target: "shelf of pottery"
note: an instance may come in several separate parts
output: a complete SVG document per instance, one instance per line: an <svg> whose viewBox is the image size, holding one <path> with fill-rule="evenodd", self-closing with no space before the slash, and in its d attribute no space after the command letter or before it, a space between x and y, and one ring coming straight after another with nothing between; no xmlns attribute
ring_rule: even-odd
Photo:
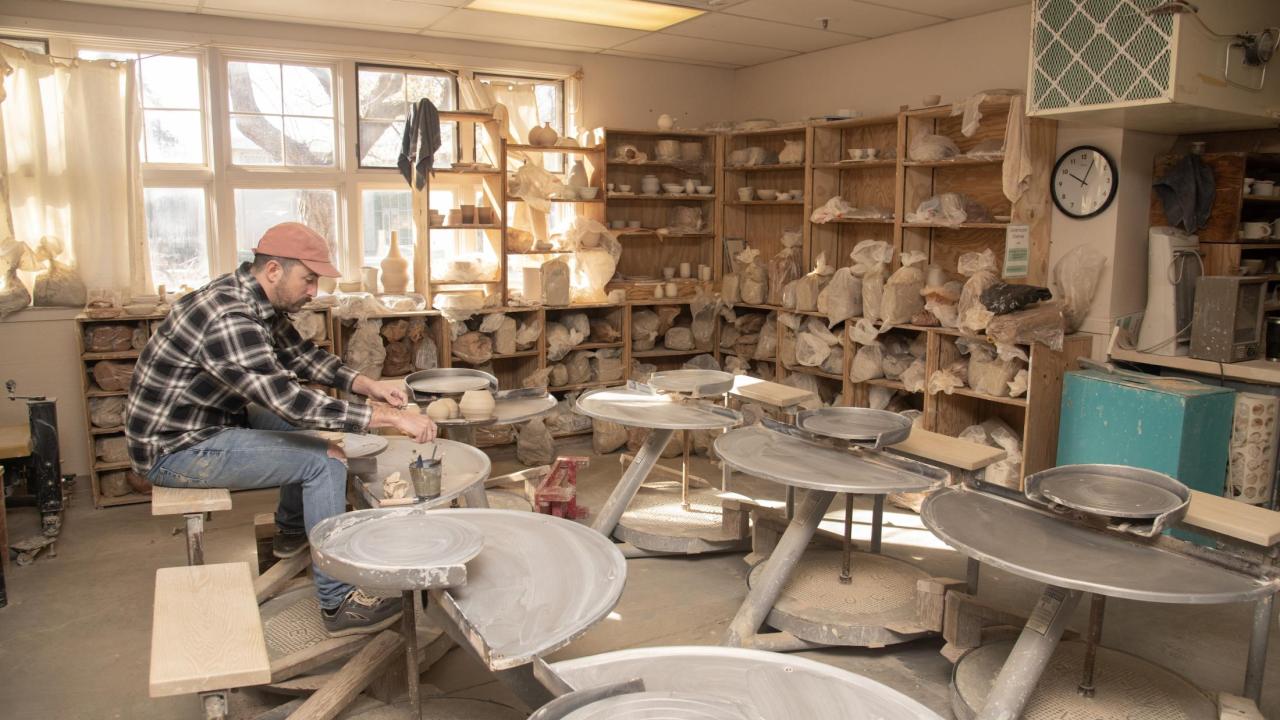
<svg viewBox="0 0 1280 720"><path fill-rule="evenodd" d="M82 374L82 392L89 444L91 490L94 504L97 508L149 501L150 484L130 469L124 430L125 406L135 364L152 333L165 317L153 301L149 307L136 304L126 306L126 310L143 312L135 315L118 309L95 310L77 317L77 328L80 356L84 370ZM301 335L327 350L333 347L329 333L332 321L328 307L296 313L293 322Z"/></svg>
<svg viewBox="0 0 1280 720"><path fill-rule="evenodd" d="M719 144L714 134L678 130L668 127L655 130L608 128L602 131L606 149L606 219L624 247L618 269L618 279L609 287L626 290L627 300L638 301L690 298L719 275L717 220L719 193L716 172Z"/></svg>
<svg viewBox="0 0 1280 720"><path fill-rule="evenodd" d="M1216 188L1208 221L1196 232L1206 275L1249 275L1264 276L1268 282L1267 312L1280 310L1280 154L1264 153L1225 152L1221 153L1202 153L1199 158L1213 173ZM1153 227L1172 224L1165 215L1159 197L1153 189L1151 196L1150 220ZM1184 156L1178 154L1159 157L1155 159L1153 178L1164 177Z"/></svg>

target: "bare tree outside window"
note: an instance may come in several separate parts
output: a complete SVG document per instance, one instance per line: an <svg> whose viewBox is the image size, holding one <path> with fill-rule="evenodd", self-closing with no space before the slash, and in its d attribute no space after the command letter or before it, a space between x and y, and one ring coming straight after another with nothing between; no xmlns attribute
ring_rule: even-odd
<svg viewBox="0 0 1280 720"><path fill-rule="evenodd" d="M400 151L402 135L410 107L426 97L440 110L457 109L457 86L455 77L447 72L367 65L358 65L357 74L359 163L362 168L394 168ZM441 122L441 146L435 156L435 165L442 167L452 165L458 154L458 128L456 122Z"/></svg>

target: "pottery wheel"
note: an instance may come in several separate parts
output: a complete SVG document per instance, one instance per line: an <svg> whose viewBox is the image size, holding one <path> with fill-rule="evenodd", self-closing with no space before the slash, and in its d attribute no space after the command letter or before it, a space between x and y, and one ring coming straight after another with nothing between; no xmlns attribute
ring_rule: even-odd
<svg viewBox="0 0 1280 720"><path fill-rule="evenodd" d="M513 708L492 701L457 697L427 697L428 693L434 690L430 686L422 685L423 696L420 702L421 717L433 720L522 720L526 714ZM417 720L418 716L410 712L410 706L406 700L402 700L392 705L386 705L350 715L348 720Z"/></svg>
<svg viewBox="0 0 1280 720"><path fill-rule="evenodd" d="M1183 500L1169 490L1154 485L1095 474L1080 474L1072 476L1055 476L1045 478L1040 484L1040 490L1048 499L1065 506L1106 517L1151 518L1175 510Z"/></svg>
<svg viewBox="0 0 1280 720"><path fill-rule="evenodd" d="M573 687L582 689L643 679L646 691L689 694L740 703L765 720L942 720L939 716L906 695L873 680L804 657L746 649L709 646L635 648L553 663L553 669Z"/></svg>
<svg viewBox="0 0 1280 720"><path fill-rule="evenodd" d="M733 387L734 375L722 371L699 369L681 369L677 370L654 372L648 382L650 386L661 391L703 397L722 395Z"/></svg>
<svg viewBox="0 0 1280 720"><path fill-rule="evenodd" d="M677 430L719 429L732 427L741 422L741 415L737 412L700 403L684 402L674 397L625 388L605 388L591 391L580 396L576 404L576 409L587 416L628 426Z"/></svg>
<svg viewBox="0 0 1280 720"><path fill-rule="evenodd" d="M606 698L579 709L564 716L564 720L761 720L761 716L739 702L707 695L684 693L647 691L625 694Z"/></svg>
<svg viewBox="0 0 1280 720"><path fill-rule="evenodd" d="M885 445L891 445L905 440L910 434L912 425L909 419L897 413L867 408L847 407L830 407L804 411L797 415L796 426L803 430L828 437L860 442L874 442L882 438Z"/></svg>
<svg viewBox="0 0 1280 720"><path fill-rule="evenodd" d="M842 450L812 443L756 425L733 430L716 438L714 445L717 455L736 471L786 485L813 490L859 494L885 494L895 492L919 492L931 489L935 483L929 478Z"/></svg>
<svg viewBox="0 0 1280 720"><path fill-rule="evenodd" d="M465 573L456 570L477 555L484 545L480 529L464 521L438 512L428 513L416 508L381 508L355 511L324 519L310 533L313 560L317 568L334 579L371 590L418 590L451 586L465 579Z"/></svg>
<svg viewBox="0 0 1280 720"><path fill-rule="evenodd" d="M404 479L409 480L408 466L420 454L424 457L431 456L433 447L438 448L437 457L442 457L441 496L427 503L427 507L446 506L473 486L488 479L491 469L491 461L484 451L463 443L439 438L431 443L419 444L407 437L391 437L387 449L376 458L377 468L372 478L366 477L369 492L376 498L382 498L382 481L393 472L399 472Z"/></svg>
<svg viewBox="0 0 1280 720"><path fill-rule="evenodd" d="M1084 698L1077 693L1077 685L1081 677L1085 644L1064 640L1058 646L1021 715L1024 720L1217 720L1218 714L1214 703L1184 678L1171 671L1132 655L1098 646L1094 680L1096 692L1093 698ZM955 665L952 684L953 709L959 718L970 720L982 706L1012 647L1012 642L1001 642L983 646L967 653Z"/></svg>
<svg viewBox="0 0 1280 720"><path fill-rule="evenodd" d="M451 427L471 425L505 425L521 423L546 414L555 408L557 401L552 395L541 397L532 397L501 399L496 400L492 417L481 419L470 419L462 417L436 422L443 427Z"/></svg>

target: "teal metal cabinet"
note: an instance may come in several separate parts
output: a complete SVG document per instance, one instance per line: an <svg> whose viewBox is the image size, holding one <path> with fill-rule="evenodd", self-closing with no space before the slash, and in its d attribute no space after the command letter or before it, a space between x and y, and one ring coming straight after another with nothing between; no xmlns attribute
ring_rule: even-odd
<svg viewBox="0 0 1280 720"><path fill-rule="evenodd" d="M1164 472L1194 489L1220 496L1224 494L1235 391L1188 380L1127 372L1114 374L1093 370L1067 372L1064 381L1057 459L1059 465L1083 463L1122 464Z"/></svg>

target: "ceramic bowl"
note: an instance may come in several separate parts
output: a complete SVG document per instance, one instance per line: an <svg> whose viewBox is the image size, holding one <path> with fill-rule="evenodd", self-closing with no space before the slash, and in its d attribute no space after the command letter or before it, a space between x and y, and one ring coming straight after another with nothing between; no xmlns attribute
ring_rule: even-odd
<svg viewBox="0 0 1280 720"><path fill-rule="evenodd" d="M627 223L627 227L633 229L641 227L641 220L628 220Z"/></svg>
<svg viewBox="0 0 1280 720"><path fill-rule="evenodd" d="M759 199L767 201L773 201L777 199L777 190L773 189L762 188L756 191Z"/></svg>
<svg viewBox="0 0 1280 720"><path fill-rule="evenodd" d="M631 185L627 184L619 184L616 188L618 192L626 193L631 192Z"/></svg>
<svg viewBox="0 0 1280 720"><path fill-rule="evenodd" d="M596 187L581 187L577 189L578 196L583 200L591 200L595 199L600 189Z"/></svg>
<svg viewBox="0 0 1280 720"><path fill-rule="evenodd" d="M714 189L712 185L699 185L695 187L699 194L707 195L712 193Z"/></svg>
<svg viewBox="0 0 1280 720"><path fill-rule="evenodd" d="M776 194L776 201L791 201L792 197L790 193L782 192Z"/></svg>
<svg viewBox="0 0 1280 720"><path fill-rule="evenodd" d="M1249 275L1254 275L1261 274L1265 266L1265 261L1262 259L1242 259L1240 267L1244 274Z"/></svg>
<svg viewBox="0 0 1280 720"><path fill-rule="evenodd" d="M665 192L669 194L683 194L685 189L683 185L678 183L665 183L661 186Z"/></svg>
<svg viewBox="0 0 1280 720"><path fill-rule="evenodd" d="M750 201L754 198L755 189L749 186L740 188L737 191L739 200L745 202Z"/></svg>
<svg viewBox="0 0 1280 720"><path fill-rule="evenodd" d="M610 223L610 227L613 229L623 229L626 225L626 221L618 219L619 220L612 220Z"/></svg>

